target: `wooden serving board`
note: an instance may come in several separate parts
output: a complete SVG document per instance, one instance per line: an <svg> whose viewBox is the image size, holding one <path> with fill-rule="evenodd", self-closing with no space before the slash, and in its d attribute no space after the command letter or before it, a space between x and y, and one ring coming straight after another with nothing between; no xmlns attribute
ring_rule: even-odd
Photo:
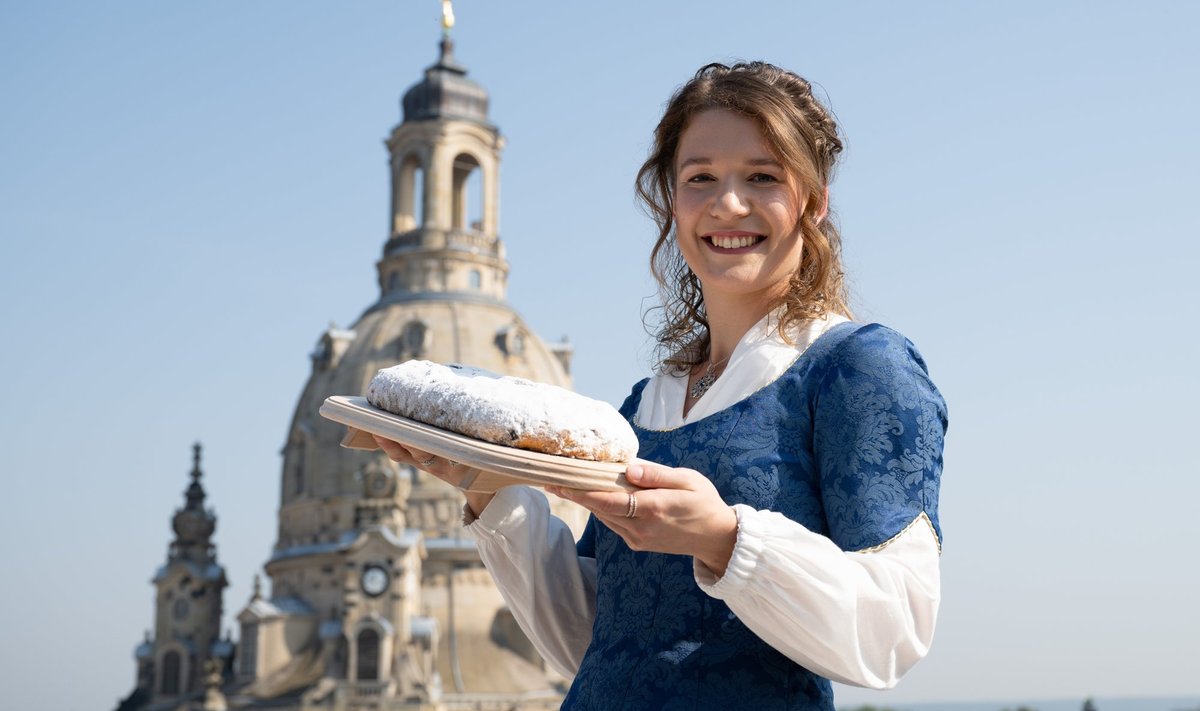
<svg viewBox="0 0 1200 711"><path fill-rule="evenodd" d="M508 447L478 440L399 416L374 407L361 397L333 396L326 399L318 411L321 416L349 427L341 446L355 449L374 450L379 448L371 435L377 435L480 470L477 476L463 482L459 488L475 492L490 493L512 484L549 485L588 490L633 490L637 488L626 482L624 475L626 464L583 460Z"/></svg>

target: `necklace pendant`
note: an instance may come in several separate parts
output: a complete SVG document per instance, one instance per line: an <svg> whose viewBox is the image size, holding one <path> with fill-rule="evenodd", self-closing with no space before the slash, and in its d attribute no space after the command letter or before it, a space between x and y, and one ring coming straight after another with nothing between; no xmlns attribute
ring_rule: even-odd
<svg viewBox="0 0 1200 711"><path fill-rule="evenodd" d="M689 394L692 399L698 399L710 388L715 381L716 377L713 372L713 368L710 366L705 374L696 381L689 390Z"/></svg>

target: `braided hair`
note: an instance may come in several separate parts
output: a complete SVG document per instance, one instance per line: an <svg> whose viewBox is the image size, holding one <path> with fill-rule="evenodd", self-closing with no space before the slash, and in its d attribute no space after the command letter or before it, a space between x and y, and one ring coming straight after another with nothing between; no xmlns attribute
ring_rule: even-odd
<svg viewBox="0 0 1200 711"><path fill-rule="evenodd" d="M636 195L660 230L650 257L651 270L659 286L661 322L654 330L662 369L684 373L708 357L709 331L699 280L687 265L674 238L674 163L680 139L695 114L717 107L754 119L780 162L798 181L805 208L799 219L803 243L802 259L791 276L788 291L775 306L784 306L778 329L785 340L793 324L832 313L851 317L842 267L840 233L828 209L827 190L844 146L831 113L814 97L810 82L789 71L762 61L728 65L713 63L703 67L672 96L654 134L654 144L636 179Z"/></svg>

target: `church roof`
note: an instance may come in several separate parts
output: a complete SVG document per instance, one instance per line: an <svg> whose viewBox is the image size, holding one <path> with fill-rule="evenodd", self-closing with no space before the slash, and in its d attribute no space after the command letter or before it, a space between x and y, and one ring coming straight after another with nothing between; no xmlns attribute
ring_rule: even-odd
<svg viewBox="0 0 1200 711"><path fill-rule="evenodd" d="M361 529L353 529L343 532L337 540L332 542L304 544L276 550L270 558L269 563L277 562L286 559L347 551L354 547L364 533L377 533L395 547L405 549L420 544L420 535L417 531L409 529L399 533L393 531L385 526L371 526Z"/></svg>
<svg viewBox="0 0 1200 711"><path fill-rule="evenodd" d="M262 620L286 616L301 616L315 614L313 608L300 598L294 597L280 597L269 600L260 598L251 601L239 616L239 620L244 621L249 617L256 618Z"/></svg>
<svg viewBox="0 0 1200 711"><path fill-rule="evenodd" d="M402 100L403 118L405 122L444 118L468 120L488 124L488 93L482 86L466 77L467 69L458 64L453 55L453 41L446 35L442 40L439 59L437 63L427 68L423 79L408 90Z"/></svg>

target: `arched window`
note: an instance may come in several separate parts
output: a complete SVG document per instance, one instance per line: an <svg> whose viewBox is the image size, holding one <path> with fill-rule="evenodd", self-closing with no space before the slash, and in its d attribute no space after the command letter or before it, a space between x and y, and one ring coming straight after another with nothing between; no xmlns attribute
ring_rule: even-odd
<svg viewBox="0 0 1200 711"><path fill-rule="evenodd" d="M400 360L419 358L426 353L429 334L426 324L417 320L409 322L403 327L399 341L399 351L398 355Z"/></svg>
<svg viewBox="0 0 1200 711"><path fill-rule="evenodd" d="M164 655L162 665L161 694L171 696L180 694L181 676L181 659L180 655L177 651L171 650Z"/></svg>
<svg viewBox="0 0 1200 711"><path fill-rule="evenodd" d="M480 270L476 269L472 269L469 273L469 288L477 291L481 289L482 276Z"/></svg>
<svg viewBox="0 0 1200 711"><path fill-rule="evenodd" d="M379 679L379 664L380 640L378 632L370 628L366 628L359 632L357 639L357 659L356 680L361 681L373 681Z"/></svg>
<svg viewBox="0 0 1200 711"><path fill-rule="evenodd" d="M472 229L477 231L482 228L483 205L482 172L478 160L473 156L464 153L457 156L454 161L453 170L452 211L452 228L460 230Z"/></svg>

